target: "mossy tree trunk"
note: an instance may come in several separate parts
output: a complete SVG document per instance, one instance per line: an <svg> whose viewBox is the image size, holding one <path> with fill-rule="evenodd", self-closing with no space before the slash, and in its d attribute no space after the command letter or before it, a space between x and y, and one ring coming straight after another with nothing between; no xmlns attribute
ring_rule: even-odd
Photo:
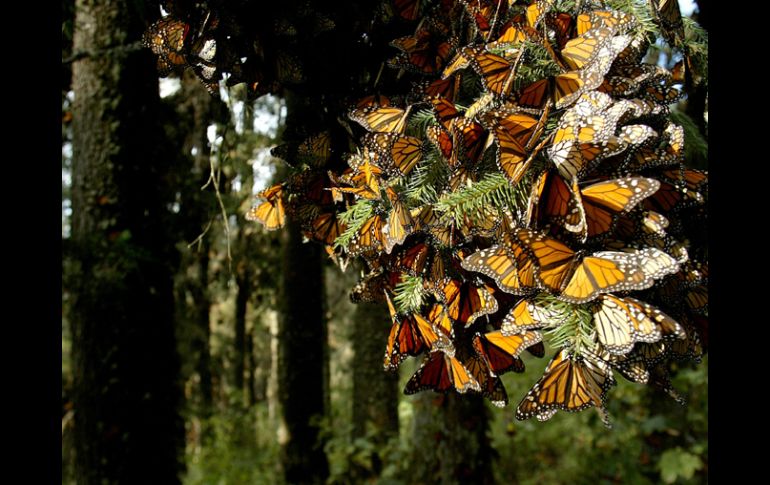
<svg viewBox="0 0 770 485"><path fill-rule="evenodd" d="M142 2L77 0L73 50L87 53L72 64L75 98L73 112L72 217L72 275L68 285L72 298L71 312L74 383L74 410L77 484L130 483L179 483L180 458L183 428L179 414L179 366L173 326L172 272L176 263L168 232L170 192L166 186L168 165L159 118L159 98L155 60L149 52L125 49L139 40L150 16Z"/></svg>

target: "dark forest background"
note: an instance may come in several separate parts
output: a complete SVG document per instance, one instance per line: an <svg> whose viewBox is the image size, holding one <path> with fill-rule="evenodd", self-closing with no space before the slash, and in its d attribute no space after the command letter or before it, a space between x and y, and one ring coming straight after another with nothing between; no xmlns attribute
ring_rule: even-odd
<svg viewBox="0 0 770 485"><path fill-rule="evenodd" d="M405 397L401 389L418 364L409 360L395 376L382 371L382 358L391 321L385 305L353 304L348 296L361 274L354 264L343 274L316 245L304 244L296 226L269 233L242 217L254 202L254 195L282 171L281 161L270 156L291 119L304 109L291 92L250 99L243 84L221 90L221 98L212 97L192 74L159 82L153 56L148 50L114 48L135 40L158 15L157 4L125 1L95 2L62 0L62 104L62 483L155 483L218 484L282 483L389 484L436 483L705 483L708 471L708 355L699 366L681 366L673 384L690 402L685 408L654 389L620 380L608 404L615 428L605 430L597 412L559 413L548 423L514 420L515 405L540 376L548 360L525 356L527 373L502 376L512 402L501 410L478 398L426 393Z"/></svg>

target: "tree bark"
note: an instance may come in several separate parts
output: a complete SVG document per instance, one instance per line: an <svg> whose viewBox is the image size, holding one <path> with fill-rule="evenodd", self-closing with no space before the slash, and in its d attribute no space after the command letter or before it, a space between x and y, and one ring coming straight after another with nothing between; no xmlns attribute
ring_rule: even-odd
<svg viewBox="0 0 770 485"><path fill-rule="evenodd" d="M398 372L386 373L383 369L384 342L390 329L391 323L387 308L381 303L358 303L353 314L352 344L354 349L353 368L353 390L352 407L353 425L352 438L365 437L375 443L375 450L372 455L370 465L367 469L355 470L356 478L363 480L375 478L381 473L382 461L376 451L390 439L398 436L399 430L398 408L399 392Z"/></svg>
<svg viewBox="0 0 770 485"><path fill-rule="evenodd" d="M324 374L326 351L326 323L324 317L324 289L320 246L313 244L304 244L300 226L290 221L287 225L283 259L282 303L279 332L279 399L287 432L287 441L282 448L282 460L286 482L294 484L323 484L329 472L322 440L319 435L319 420L325 416L325 403Z"/></svg>
<svg viewBox="0 0 770 485"><path fill-rule="evenodd" d="M180 459L183 428L178 412L179 370L173 326L172 269L176 263L167 232L169 192L165 186L166 159L160 151L164 145L159 120L158 80L153 57L148 51L132 52L115 48L139 41L149 15L140 2L77 0L73 50L107 53L83 57L73 63L73 135L72 238L74 275L68 285L73 299L70 316L73 340L74 410L77 484L128 483L179 483Z"/></svg>
<svg viewBox="0 0 770 485"><path fill-rule="evenodd" d="M470 483L479 484L495 484L491 463L495 453L489 437L489 412L483 397L476 395L461 395L451 392L446 395L440 395L428 391L419 394L414 401L414 412L412 437L414 453L408 468L409 478L414 483L439 483L443 485L450 485Z"/></svg>

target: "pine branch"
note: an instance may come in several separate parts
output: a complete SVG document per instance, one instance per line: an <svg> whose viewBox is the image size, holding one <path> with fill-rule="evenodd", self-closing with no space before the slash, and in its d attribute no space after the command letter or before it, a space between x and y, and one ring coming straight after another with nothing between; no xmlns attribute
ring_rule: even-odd
<svg viewBox="0 0 770 485"><path fill-rule="evenodd" d="M427 153L423 161L413 171L408 181L407 186L406 195L409 200L418 202L418 204L433 204L438 200L437 188L443 187L447 182L449 171L446 163L436 149L432 148Z"/></svg>
<svg viewBox="0 0 770 485"><path fill-rule="evenodd" d="M609 8L623 12L632 15L635 19L637 23L637 28L636 35L641 36L651 36L660 37L659 28L653 16L648 0L610 0L606 2Z"/></svg>
<svg viewBox="0 0 770 485"><path fill-rule="evenodd" d="M394 290L394 302L398 312L406 314L419 311L423 303L424 284L422 278L418 276L412 276L404 274L401 282L397 284Z"/></svg>
<svg viewBox="0 0 770 485"><path fill-rule="evenodd" d="M338 215L338 219L342 222L347 225L346 230L335 240L334 244L335 248L342 247L347 248L362 226L371 215L374 209L371 201L364 199L360 199L346 211Z"/></svg>
<svg viewBox="0 0 770 485"><path fill-rule="evenodd" d="M408 121L407 131L410 135L422 138L422 134L426 132L427 127L435 123L434 112L430 109L422 109L411 115Z"/></svg>
<svg viewBox="0 0 770 485"><path fill-rule="evenodd" d="M487 174L478 182L470 186L442 196L435 205L435 209L449 219L458 224L466 217L477 219L483 217L483 211L488 211L491 207L502 211L509 210L519 211L527 205L527 196L520 183L514 188L502 173L496 172Z"/></svg>
<svg viewBox="0 0 770 485"><path fill-rule="evenodd" d="M595 348L595 328L592 315L587 305L575 305L563 302L550 295L546 295L536 298L536 304L558 315L553 324L543 330L543 336L549 345L555 348L563 348L568 347L574 349L579 355L584 348L591 349Z"/></svg>
<svg viewBox="0 0 770 485"><path fill-rule="evenodd" d="M524 50L522 58L518 65L514 81L513 89L518 90L534 82L560 73L561 71L557 63L548 52L541 44L528 41L523 41L520 48Z"/></svg>

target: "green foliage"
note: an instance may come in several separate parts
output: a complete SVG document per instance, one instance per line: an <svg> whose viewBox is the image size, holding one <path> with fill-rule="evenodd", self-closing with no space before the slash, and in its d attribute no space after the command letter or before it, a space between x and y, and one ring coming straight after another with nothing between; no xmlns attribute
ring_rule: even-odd
<svg viewBox="0 0 770 485"><path fill-rule="evenodd" d="M374 209L371 201L364 199L360 199L346 211L339 215L339 220L347 225L346 229L335 241L335 248L340 247L346 247L353 239L359 231L361 227L372 214Z"/></svg>
<svg viewBox="0 0 770 485"><path fill-rule="evenodd" d="M419 310L423 302L423 279L418 276L403 275L401 282L396 285L394 298L394 302L399 312L406 313L410 313Z"/></svg>
<svg viewBox="0 0 770 485"><path fill-rule="evenodd" d="M442 218L453 221L457 224L461 223L466 216L474 220L479 220L485 217L482 210L492 207L503 210L510 209L515 210L522 207L526 207L527 195L520 182L515 188L501 172L487 174L475 184L441 196L435 206L436 211L444 214Z"/></svg>
<svg viewBox="0 0 770 485"><path fill-rule="evenodd" d="M639 29L639 35L650 37L653 36L659 37L659 29L654 20L649 0L610 0L606 2L609 8L621 11L633 15L637 22Z"/></svg>
<svg viewBox="0 0 770 485"><path fill-rule="evenodd" d="M680 447L665 451L662 455L658 464L663 482L669 484L674 483L680 478L687 479L691 479L696 471L702 468L703 464L698 456L684 450Z"/></svg>
<svg viewBox="0 0 770 485"><path fill-rule="evenodd" d="M424 159L413 171L412 176L408 179L406 195L411 201L415 201L419 204L430 204L434 203L438 200L437 187L443 187L448 179L449 173L449 169L446 163L441 157L435 149L429 151Z"/></svg>
<svg viewBox="0 0 770 485"><path fill-rule="evenodd" d="M514 79L514 89L518 90L537 80L550 76L559 74L561 71L558 65L553 58L548 52L540 43L528 41L519 42L519 48L524 51L523 57L517 68L516 75Z"/></svg>
<svg viewBox="0 0 770 485"><path fill-rule="evenodd" d="M572 347L579 353L584 348L593 348L595 344L594 340L595 326L592 313L584 306L562 302L551 296L538 299L545 302L544 307L557 315L552 321L553 328L544 330L544 338L553 348Z"/></svg>
<svg viewBox="0 0 770 485"><path fill-rule="evenodd" d="M187 472L183 480L183 485L267 483L280 484L282 475L278 469L280 448L274 437L273 427L269 421L267 405L263 403L247 413L238 407L226 407L207 419L193 419L188 424L188 436L206 428L211 434L210 439L203 439L201 445L197 445L195 441L189 444L186 451Z"/></svg>
<svg viewBox="0 0 770 485"><path fill-rule="evenodd" d="M631 383L616 374L618 382L607 403L614 429L608 430L601 426L599 414L593 411L578 413L559 412L546 423L514 420L511 410L492 410L494 418L492 425L494 446L501 456L495 463L495 475L498 483L573 485L613 484L617 483L647 485L662 483L704 484L708 460L708 380L707 357L698 367L680 369L673 381L674 386L688 396L689 406L681 406L654 388ZM537 359L524 353L523 357L527 366L527 373L522 375L506 374L503 379L514 409L548 363L548 359Z"/></svg>

